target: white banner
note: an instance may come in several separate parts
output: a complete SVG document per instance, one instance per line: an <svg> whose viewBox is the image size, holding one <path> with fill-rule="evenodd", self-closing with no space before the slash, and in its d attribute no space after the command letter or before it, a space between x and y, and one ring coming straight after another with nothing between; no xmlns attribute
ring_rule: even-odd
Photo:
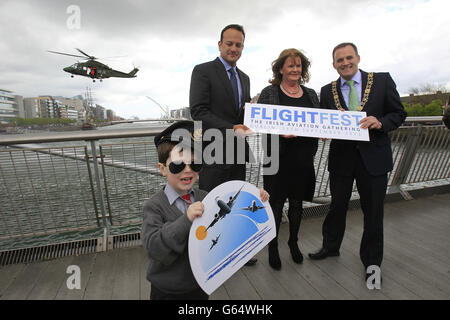
<svg viewBox="0 0 450 320"><path fill-rule="evenodd" d="M245 103L245 113L244 124L254 132L287 135L291 135L322 138L352 140L369 141L368 129L360 129L359 121L365 117L367 113L358 111L345 111L325 109L282 106L278 105L258 104Z"/></svg>

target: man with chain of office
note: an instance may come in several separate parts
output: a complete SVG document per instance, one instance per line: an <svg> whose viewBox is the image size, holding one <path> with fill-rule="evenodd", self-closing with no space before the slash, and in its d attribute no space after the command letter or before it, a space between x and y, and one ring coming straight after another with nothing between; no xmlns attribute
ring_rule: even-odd
<svg viewBox="0 0 450 320"><path fill-rule="evenodd" d="M369 130L370 141L357 141L333 139L330 145L328 168L330 176L331 205L322 227L323 242L322 247L318 252L308 254L311 259L319 260L332 256L339 256L346 225L346 216L354 180L356 180L362 210L364 214L364 229L360 249L360 257L366 270L366 283L374 266L380 270L383 257L383 219L384 201L387 189L387 175L393 168L392 150L388 132L397 129L403 122L406 117L406 113L402 104L394 82L389 73L368 73L358 69L360 59L357 48L353 43L342 43L335 47L332 53L334 67L340 76L338 80L326 85L321 89L320 102L322 108L331 109L338 109L344 112L349 111L364 111L368 115L359 121L360 127Z"/></svg>

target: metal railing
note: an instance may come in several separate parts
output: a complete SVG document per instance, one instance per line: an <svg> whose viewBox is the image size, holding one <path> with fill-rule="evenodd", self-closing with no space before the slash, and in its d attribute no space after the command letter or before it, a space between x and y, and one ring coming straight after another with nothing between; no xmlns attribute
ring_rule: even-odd
<svg viewBox="0 0 450 320"><path fill-rule="evenodd" d="M142 219L142 203L165 185L165 180L157 171L157 156L152 137L161 131L160 127L151 129L113 130L84 133L66 133L53 136L0 136L0 145L8 146L0 149L0 253L12 250L54 244L62 241L71 242L78 239L103 238L98 247L106 248L107 237L139 232ZM389 192L400 192L407 198L407 194L402 189L403 184L450 179L450 132L442 125L423 125L400 127L391 134L392 147L394 155L394 169L389 175ZM320 141L315 160L316 176L315 202L323 204L329 202L329 180L327 168L329 141ZM261 164L247 164L247 182L262 186ZM256 135L249 138L253 152L261 154L261 136ZM58 142L63 145L46 146L52 142ZM114 139L112 143L103 139ZM78 145L68 146L75 141ZM82 140L88 141L83 146Z"/></svg>

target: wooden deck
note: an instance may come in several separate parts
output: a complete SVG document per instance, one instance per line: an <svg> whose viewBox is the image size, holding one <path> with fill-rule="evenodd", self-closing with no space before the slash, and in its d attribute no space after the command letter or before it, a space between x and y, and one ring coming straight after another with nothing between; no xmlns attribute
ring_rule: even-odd
<svg viewBox="0 0 450 320"><path fill-rule="evenodd" d="M244 267L216 291L212 294L211 299L265 299L446 299L450 299L450 193L407 201L403 201L386 204L385 215L385 252L382 267L383 282L381 290L368 290L364 282L364 269L359 258L359 247L362 231L362 216L357 209L348 213L347 228L340 256L320 261L312 261L307 258L307 253L317 250L321 244L321 228L323 217L306 219L302 223L300 234L300 247L305 257L303 265L296 265L292 260L286 243L287 223L282 224L280 250L283 265L281 271L273 271L268 264L267 249L263 249L257 256L259 262L254 267ZM86 299L149 299L150 284L145 279L147 258L142 247L118 249L107 252L62 258L56 260L27 264L13 265L0 268L0 299L19 299L23 300L46 299ZM68 276L66 270L69 265L78 265L81 270L81 289L68 290L66 283Z"/></svg>

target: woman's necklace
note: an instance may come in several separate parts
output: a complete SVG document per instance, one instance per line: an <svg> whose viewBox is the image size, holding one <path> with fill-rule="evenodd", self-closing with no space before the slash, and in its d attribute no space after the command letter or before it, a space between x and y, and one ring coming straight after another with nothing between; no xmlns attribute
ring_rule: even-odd
<svg viewBox="0 0 450 320"><path fill-rule="evenodd" d="M291 91L287 90L284 86L280 84L281 88L287 93L291 95L295 95L299 93L301 89L302 88L298 85L297 89L295 91Z"/></svg>

